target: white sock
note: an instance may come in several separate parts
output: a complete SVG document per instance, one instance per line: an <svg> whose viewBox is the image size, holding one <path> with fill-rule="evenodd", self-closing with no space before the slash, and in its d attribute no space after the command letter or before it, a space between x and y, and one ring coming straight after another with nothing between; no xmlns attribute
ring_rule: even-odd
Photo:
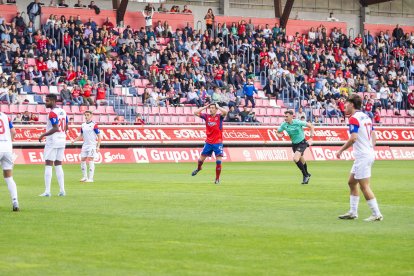
<svg viewBox="0 0 414 276"><path fill-rule="evenodd" d="M6 184L7 182L8 190L9 190L12 201L12 203L17 202L18 202L17 190L16 183L14 181L13 177L8 177L10 178L5 178Z"/></svg>
<svg viewBox="0 0 414 276"><path fill-rule="evenodd" d="M372 213L374 216L378 216L381 215L381 212L380 212L376 198L369 200L367 200L367 203L369 207L372 211Z"/></svg>
<svg viewBox="0 0 414 276"><path fill-rule="evenodd" d="M94 161L89 161L89 179L92 180L93 180L94 176L95 166Z"/></svg>
<svg viewBox="0 0 414 276"><path fill-rule="evenodd" d="M358 214L358 208L359 200L359 196L356 196L350 195L350 212L353 214Z"/></svg>
<svg viewBox="0 0 414 276"><path fill-rule="evenodd" d="M59 166L55 166L55 170L58 182L60 188L60 192L65 192L64 183L64 174L63 170L62 165L57 165Z"/></svg>
<svg viewBox="0 0 414 276"><path fill-rule="evenodd" d="M86 161L81 161L81 169L83 177L83 178L87 178L87 168Z"/></svg>
<svg viewBox="0 0 414 276"><path fill-rule="evenodd" d="M45 180L45 193L49 193L50 194L51 183L53 171L52 173L52 166L50 166L46 165L45 168L44 178Z"/></svg>

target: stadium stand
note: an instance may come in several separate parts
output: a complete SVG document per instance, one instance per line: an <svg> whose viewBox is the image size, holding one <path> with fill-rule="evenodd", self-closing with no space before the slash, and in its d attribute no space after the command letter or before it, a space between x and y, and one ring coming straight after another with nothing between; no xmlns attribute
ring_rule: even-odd
<svg viewBox="0 0 414 276"><path fill-rule="evenodd" d="M363 34L348 37L346 23L314 21L290 20L286 30L279 27L277 19L251 18L248 23L240 17L216 16L211 28L195 24L192 13L155 12L149 26L144 18L144 14L127 12L125 18L125 27L115 27L116 11L103 9L99 15L88 9L42 7L41 29L36 29L32 23L17 13L15 5L1 5L3 21L0 26L2 46L0 54L1 69L0 110L18 119L23 112L37 114L38 120L29 123L44 123L46 112L43 104L46 93L55 93L61 96L61 104L76 124L82 121L82 111L92 109L101 123L135 123L138 113L147 124L198 124L202 121L194 117L193 112L201 103L216 102L223 106L236 106L241 112L245 104L243 86L250 78L259 92L255 95L255 107L239 118L238 124L279 124L283 119L283 112L289 108L298 111L301 106L306 119L317 124L341 125L347 122L343 110L343 100L352 93L359 93L364 99L364 111L379 124L406 125L413 123L414 109L414 58L414 26L366 25Z"/></svg>

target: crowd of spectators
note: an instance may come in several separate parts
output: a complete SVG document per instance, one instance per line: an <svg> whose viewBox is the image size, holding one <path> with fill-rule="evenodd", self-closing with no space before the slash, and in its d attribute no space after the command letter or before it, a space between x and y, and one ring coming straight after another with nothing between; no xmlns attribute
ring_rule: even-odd
<svg viewBox="0 0 414 276"><path fill-rule="evenodd" d="M116 86L128 87L133 95L138 96L134 88L135 80L145 78L152 84L140 96L143 105L160 106L190 104L201 106L211 101L230 108L227 120L237 122L257 122L255 114L254 81L265 75L263 92L268 98L290 102L297 98L307 100L305 106L323 110L322 116L344 118L344 99L353 93L370 92L372 96L364 98L364 111L374 118L380 109L393 110L397 116L401 110L414 109L414 92L410 93L409 88L414 82L406 76L414 75L414 33L406 33L398 24L392 32L385 31L375 35L368 33L351 38L339 28L334 28L329 34L324 26L312 27L309 32L290 36L277 24L254 25L251 21L234 22L229 26L215 22L214 13L210 8L205 16L205 32L188 24L184 28L173 30L168 22L152 22L153 12L173 12L192 13L186 4L181 11L177 5L168 10L163 3L157 10L151 3L142 11L146 24L136 31L130 27L116 28L109 18L100 26L92 18L70 17L51 15L41 29L36 29L33 23L35 17L41 13L41 3L36 0L28 6L29 22L25 22L19 12L11 22L3 22L0 26L1 45L0 60L5 70L1 76L0 100L16 104L19 93L24 93L24 86L62 85L61 97L64 104L79 105L106 104L106 91ZM75 6L80 8L97 8L93 0L87 7L79 0ZM57 6L66 7L65 1L58 1ZM35 58L35 65L27 64L30 58ZM305 112L305 120L312 120L310 114Z"/></svg>

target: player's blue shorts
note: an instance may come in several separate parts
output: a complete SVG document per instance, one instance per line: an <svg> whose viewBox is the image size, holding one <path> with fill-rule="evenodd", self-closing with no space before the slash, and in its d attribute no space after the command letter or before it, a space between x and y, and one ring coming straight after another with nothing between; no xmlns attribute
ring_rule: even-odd
<svg viewBox="0 0 414 276"><path fill-rule="evenodd" d="M201 153L201 155L212 157L211 156L214 151L216 157L219 156L223 156L223 145L222 143L214 144L205 143L205 145Z"/></svg>

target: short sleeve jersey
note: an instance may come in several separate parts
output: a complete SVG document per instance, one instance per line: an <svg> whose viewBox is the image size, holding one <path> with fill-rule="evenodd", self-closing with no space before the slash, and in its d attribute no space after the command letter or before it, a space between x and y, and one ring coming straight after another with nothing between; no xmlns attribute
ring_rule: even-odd
<svg viewBox="0 0 414 276"><path fill-rule="evenodd" d="M14 127L12 123L6 114L0 112L0 152L7 152L11 153L12 151L12 143L11 134L10 130Z"/></svg>
<svg viewBox="0 0 414 276"><path fill-rule="evenodd" d="M372 156L374 153L374 148L372 144L372 140L371 140L373 128L373 124L369 116L364 113L358 110L354 115L350 117L349 122L349 132L350 134L354 133L358 133L358 138L353 145L353 149L355 158L358 158L366 156Z"/></svg>
<svg viewBox="0 0 414 276"><path fill-rule="evenodd" d="M66 126L68 123L68 119L66 113L62 108L56 107L57 108L53 108L49 114L46 127L46 131L48 131L52 129L54 125L58 125L58 127L59 131L53 134L46 137L46 146L54 148L64 148L66 144Z"/></svg>
<svg viewBox="0 0 414 276"><path fill-rule="evenodd" d="M281 132L286 131L291 139L291 140L293 144L297 144L303 141L305 138L303 127L304 127L308 124L305 122L300 120L294 119L290 124L284 121L278 129L278 132Z"/></svg>
<svg viewBox="0 0 414 276"><path fill-rule="evenodd" d="M211 144L216 144L223 143L223 137L222 133L223 129L223 121L224 117L222 115L218 114L217 114L213 116L209 114L204 113L199 116L205 121L206 127L206 132L207 138L205 142Z"/></svg>
<svg viewBox="0 0 414 276"><path fill-rule="evenodd" d="M84 149L89 148L96 148L97 142L97 138L100 132L98 125L95 122L91 121L90 122L86 122L82 124L81 129L82 136L84 141L82 148Z"/></svg>

